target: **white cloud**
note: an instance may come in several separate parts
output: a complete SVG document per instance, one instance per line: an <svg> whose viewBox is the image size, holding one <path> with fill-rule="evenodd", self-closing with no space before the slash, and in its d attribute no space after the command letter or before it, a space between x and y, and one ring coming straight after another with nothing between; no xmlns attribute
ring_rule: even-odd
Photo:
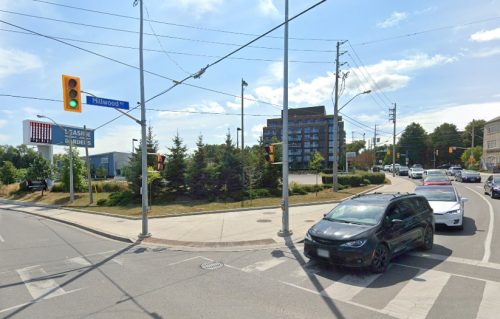
<svg viewBox="0 0 500 319"><path fill-rule="evenodd" d="M5 77L16 74L18 74L37 69L42 67L42 61L35 55L20 50L12 49L14 50L0 49L0 78Z"/></svg>
<svg viewBox="0 0 500 319"><path fill-rule="evenodd" d="M257 140L258 140L261 135L262 137L263 131L263 127L267 126L263 124L257 124L259 125L254 125L251 130L253 138Z"/></svg>
<svg viewBox="0 0 500 319"><path fill-rule="evenodd" d="M244 108L246 109L257 104L255 96L251 94L245 94ZM232 101L226 102L226 106L231 109L236 110L241 110L241 100L240 98L236 98Z"/></svg>
<svg viewBox="0 0 500 319"><path fill-rule="evenodd" d="M482 58L494 56L500 54L500 47L495 47L491 48L487 48L483 49L477 51L472 54L475 57Z"/></svg>
<svg viewBox="0 0 500 319"><path fill-rule="evenodd" d="M376 64L369 65L363 68L354 68L350 69L351 73L346 82L345 94L350 96L369 89L373 90L392 91L400 89L408 85L411 78L410 74L415 71L431 67L437 65L455 62L457 58L440 55L430 56L426 54L417 54L405 59L395 60L383 60ZM309 82L299 79L294 83L289 83L289 103L292 108L294 103L302 105L316 105L330 101L334 79L333 73L328 72L323 76L319 76ZM275 104L282 104L282 87L273 87L269 85L256 87L255 92L259 100L263 100Z"/></svg>
<svg viewBox="0 0 500 319"><path fill-rule="evenodd" d="M0 128L4 127L7 123L7 120L0 120Z"/></svg>
<svg viewBox="0 0 500 319"><path fill-rule="evenodd" d="M0 134L0 143L4 144L5 142L6 144L9 139L9 136L2 134Z"/></svg>
<svg viewBox="0 0 500 319"><path fill-rule="evenodd" d="M408 18L408 14L404 12L393 12L390 17L385 20L381 22L377 23L377 27L380 28L388 28L396 26L402 21Z"/></svg>
<svg viewBox="0 0 500 319"><path fill-rule="evenodd" d="M283 63L284 62L280 61L278 62L274 62L270 64L266 71L267 71L266 74L257 80L257 85L268 85L275 84L278 82L282 82L284 73L283 75L284 70L283 67Z"/></svg>
<svg viewBox="0 0 500 319"><path fill-rule="evenodd" d="M496 40L500 40L500 28L495 28L497 29L487 30L483 30L475 33L470 36L470 40L477 42L486 42Z"/></svg>
<svg viewBox="0 0 500 319"><path fill-rule="evenodd" d="M132 138L140 139L141 134L140 130L140 126L136 125L116 125L118 126L108 128L103 131L96 131L95 142L95 149L88 149L92 154L96 154L108 152L112 151L127 152L131 153L132 149ZM135 146L137 147L139 142L135 142Z"/></svg>
<svg viewBox="0 0 500 319"><path fill-rule="evenodd" d="M260 12L264 15L268 16L272 16L276 17L279 16L279 12L275 5L274 6L273 0L259 0L258 8Z"/></svg>

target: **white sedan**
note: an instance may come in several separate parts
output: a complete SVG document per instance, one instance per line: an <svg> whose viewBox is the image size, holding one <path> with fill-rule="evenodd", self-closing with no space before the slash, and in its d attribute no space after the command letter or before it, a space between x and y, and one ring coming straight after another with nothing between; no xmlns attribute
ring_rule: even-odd
<svg viewBox="0 0 500 319"><path fill-rule="evenodd" d="M416 186L415 193L422 195L427 199L434 212L435 222L436 225L441 224L461 230L463 229L464 211L464 204L468 199L461 197L454 186Z"/></svg>

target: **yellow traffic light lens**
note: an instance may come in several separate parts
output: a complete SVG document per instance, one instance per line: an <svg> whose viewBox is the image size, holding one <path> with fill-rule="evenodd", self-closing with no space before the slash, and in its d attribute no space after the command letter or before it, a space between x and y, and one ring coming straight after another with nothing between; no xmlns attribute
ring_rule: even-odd
<svg viewBox="0 0 500 319"><path fill-rule="evenodd" d="M69 91L69 96L73 99L77 97L78 93L76 90L73 89Z"/></svg>
<svg viewBox="0 0 500 319"><path fill-rule="evenodd" d="M78 82L74 79L70 79L68 82L68 86L71 88L72 88L76 87L77 83Z"/></svg>
<svg viewBox="0 0 500 319"><path fill-rule="evenodd" d="M78 106L78 101L77 101L73 99L71 101L70 99L69 105L70 107L75 108Z"/></svg>

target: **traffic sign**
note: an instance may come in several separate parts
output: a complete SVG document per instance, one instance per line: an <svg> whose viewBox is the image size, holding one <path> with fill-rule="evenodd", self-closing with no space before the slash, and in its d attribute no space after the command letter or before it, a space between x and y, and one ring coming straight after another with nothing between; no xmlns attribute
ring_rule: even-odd
<svg viewBox="0 0 500 319"><path fill-rule="evenodd" d="M87 96L86 99L87 104L91 105L107 107L112 108L116 108L120 109L129 110L129 102L109 99L97 97L89 96Z"/></svg>

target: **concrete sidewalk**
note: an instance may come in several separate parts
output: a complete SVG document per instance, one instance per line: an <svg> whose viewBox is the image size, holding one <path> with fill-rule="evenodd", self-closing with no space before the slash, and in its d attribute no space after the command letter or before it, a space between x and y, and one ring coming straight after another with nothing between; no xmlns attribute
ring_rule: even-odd
<svg viewBox="0 0 500 319"><path fill-rule="evenodd" d="M209 214L149 219L149 231L153 235L142 242L160 244L181 250L251 250L285 246L285 240L277 235L282 225L282 219L281 208L262 209ZM133 220L116 217L87 213L23 202L0 200L0 208L18 211L48 218L76 226L107 237L119 240L133 242L137 241L142 228L142 220ZM295 242L302 240L308 229L334 207L336 203L291 207L289 211L290 228L293 232L291 239ZM412 192L416 185L407 179L386 175L393 183L376 189L377 192Z"/></svg>

